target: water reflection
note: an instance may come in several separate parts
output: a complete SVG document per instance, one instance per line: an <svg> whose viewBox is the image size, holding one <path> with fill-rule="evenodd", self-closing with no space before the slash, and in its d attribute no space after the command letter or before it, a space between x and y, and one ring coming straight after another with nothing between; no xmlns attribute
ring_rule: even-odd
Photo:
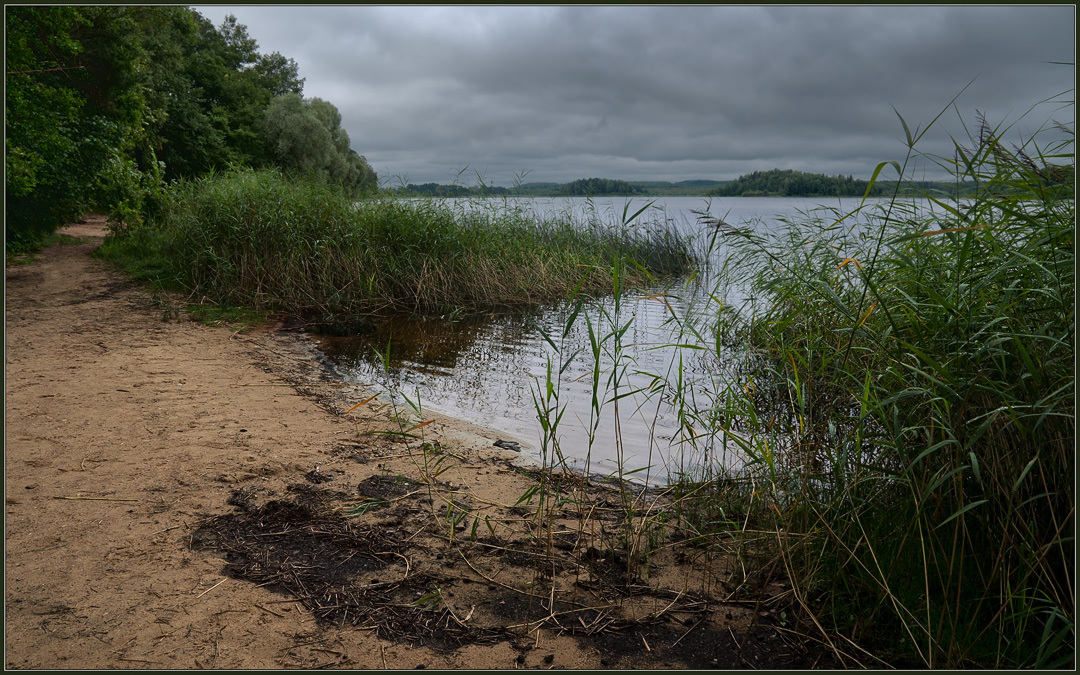
<svg viewBox="0 0 1080 675"><path fill-rule="evenodd" d="M712 381L721 371L714 350L679 332L671 317L708 310L708 298L691 288L653 289L653 293L624 299L617 310L612 297L589 303L568 331L563 331L572 306L547 307L527 314L497 314L452 321L399 317L384 319L375 332L350 338L320 338L320 347L349 381L361 382L387 394L401 392L425 407L496 430L526 445L538 459L543 449L536 405L543 407L550 364L557 386L558 406L564 410L557 437L561 453L573 468L603 474L643 470L634 477L658 483L705 460L736 471L743 459L720 438L697 438L693 446L682 442L684 435L701 433L706 426L699 423L681 425L675 396L663 383L682 374L684 395L698 394L700 408L708 408L710 392L721 390L725 383ZM698 222L698 213L707 212L730 223L767 225L768 215L793 214L813 208L811 200L757 199L713 201L685 198L661 200L640 217L641 226L661 219L699 237L709 234ZM597 359L590 349L589 325L600 338L624 326L620 350L614 354L611 339L599 356L598 394L602 412L596 420L593 402L593 372ZM603 207L613 214L633 213L646 202L626 204L625 200L613 200L605 206L571 202L570 207L576 214ZM566 200L533 200L537 213L566 208ZM838 205L845 212L858 205L858 200L845 200ZM388 370L381 355L388 354Z"/></svg>
<svg viewBox="0 0 1080 675"><path fill-rule="evenodd" d="M526 444L537 457L542 451L537 409L555 405L564 410L557 436L559 448L573 468L604 474L653 467L636 477L664 481L667 471L689 460L679 452L679 419L672 405L672 395L654 375L673 376L680 363L686 378L701 378L709 372L707 351L675 347L669 318L688 309L685 299L669 294L626 298L617 311L611 298L586 305L567 333L565 324L573 309L568 306L553 307L523 315L492 315L455 321L401 317L386 318L375 332L350 338L320 338L320 347L350 381L362 382L384 393L401 392L429 408L496 429ZM610 338L598 355L591 350L589 327L599 339L624 326L620 350ZM558 400L546 400L549 369ZM597 419L593 399L594 375L601 415ZM383 355L388 354L389 369L384 367Z"/></svg>
<svg viewBox="0 0 1080 675"><path fill-rule="evenodd" d="M477 421L475 414L504 412L512 417L531 411L531 399L528 394L530 382L526 375L529 364L543 359L543 349L537 342L524 316L493 315L453 321L398 316L380 321L377 331L351 338L321 338L320 347L346 375L347 379L375 385L383 391L400 391L411 397L418 390L422 404L444 411L470 410L469 420ZM383 358L389 354L389 370L384 369Z"/></svg>

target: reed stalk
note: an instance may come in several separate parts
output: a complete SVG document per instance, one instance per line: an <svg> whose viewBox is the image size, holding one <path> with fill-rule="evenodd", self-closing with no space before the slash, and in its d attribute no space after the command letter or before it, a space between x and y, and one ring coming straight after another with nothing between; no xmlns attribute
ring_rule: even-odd
<svg viewBox="0 0 1080 675"><path fill-rule="evenodd" d="M721 431L740 440L750 458L745 470L769 488L758 494L770 504L782 557L806 619L826 632L843 634L893 665L916 664L927 667L1063 667L1073 664L1074 628L1074 280L1074 211L1071 129L1051 128L1015 148L1001 140L1008 130L980 118L976 134L955 146L954 158L931 158L955 172L963 193L925 196L929 209L898 199L860 213L817 212L768 232L725 226L726 274L750 278L754 307L724 307L715 318L715 341L745 344L745 356L730 375L739 386L726 388L710 408L722 411ZM907 135L913 155L918 139Z"/></svg>

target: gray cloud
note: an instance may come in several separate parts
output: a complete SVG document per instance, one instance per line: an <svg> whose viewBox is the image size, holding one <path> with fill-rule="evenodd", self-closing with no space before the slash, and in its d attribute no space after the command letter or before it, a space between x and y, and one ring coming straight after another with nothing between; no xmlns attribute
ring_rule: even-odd
<svg viewBox="0 0 1080 675"><path fill-rule="evenodd" d="M1075 7L1061 6L852 7L774 6L639 6L481 7L251 6L195 8L217 25L228 12L236 15L265 52L277 51L299 62L306 95L328 99L340 109L354 146L384 179L407 176L411 182L448 181L466 165L494 184L509 184L516 173L529 170L528 180L566 181L588 176L633 179L733 178L745 172L776 167L868 177L878 162L904 159L903 130L894 108L913 126L924 127L973 81L919 149L930 154L951 155L950 133L963 138L962 120L972 125L976 109L993 121L1015 121L1035 102L1073 87L1074 67L1047 63L1075 61ZM1049 107L1016 124L1017 133L1029 133L1049 115ZM1058 112L1059 121L1072 123L1073 111Z"/></svg>

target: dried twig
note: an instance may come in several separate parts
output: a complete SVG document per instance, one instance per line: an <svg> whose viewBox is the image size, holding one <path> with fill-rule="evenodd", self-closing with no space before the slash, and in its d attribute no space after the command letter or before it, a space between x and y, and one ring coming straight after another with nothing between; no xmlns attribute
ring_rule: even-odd
<svg viewBox="0 0 1080 675"><path fill-rule="evenodd" d="M266 612L282 618L284 618L284 615L265 607L258 603L254 603L254 606Z"/></svg>
<svg viewBox="0 0 1080 675"><path fill-rule="evenodd" d="M229 579L226 577L213 586L202 593L197 597L197 599L202 597L211 591L215 589L223 583Z"/></svg>
<svg viewBox="0 0 1080 675"><path fill-rule="evenodd" d="M136 502L141 500L135 498L118 498L96 497L86 497L78 496L74 497L64 496L54 496L54 499L67 500L84 500L107 501L130 502Z"/></svg>

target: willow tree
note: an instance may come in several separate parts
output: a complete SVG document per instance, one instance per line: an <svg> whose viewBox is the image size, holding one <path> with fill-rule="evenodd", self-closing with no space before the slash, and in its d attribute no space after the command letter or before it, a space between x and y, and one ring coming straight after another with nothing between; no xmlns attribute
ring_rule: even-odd
<svg viewBox="0 0 1080 675"><path fill-rule="evenodd" d="M364 158L352 150L348 134L341 126L341 114L334 105L319 98L305 99L296 94L286 94L273 99L265 112L261 126L264 141L275 163L285 171L339 185L354 194L375 188L378 177Z"/></svg>

